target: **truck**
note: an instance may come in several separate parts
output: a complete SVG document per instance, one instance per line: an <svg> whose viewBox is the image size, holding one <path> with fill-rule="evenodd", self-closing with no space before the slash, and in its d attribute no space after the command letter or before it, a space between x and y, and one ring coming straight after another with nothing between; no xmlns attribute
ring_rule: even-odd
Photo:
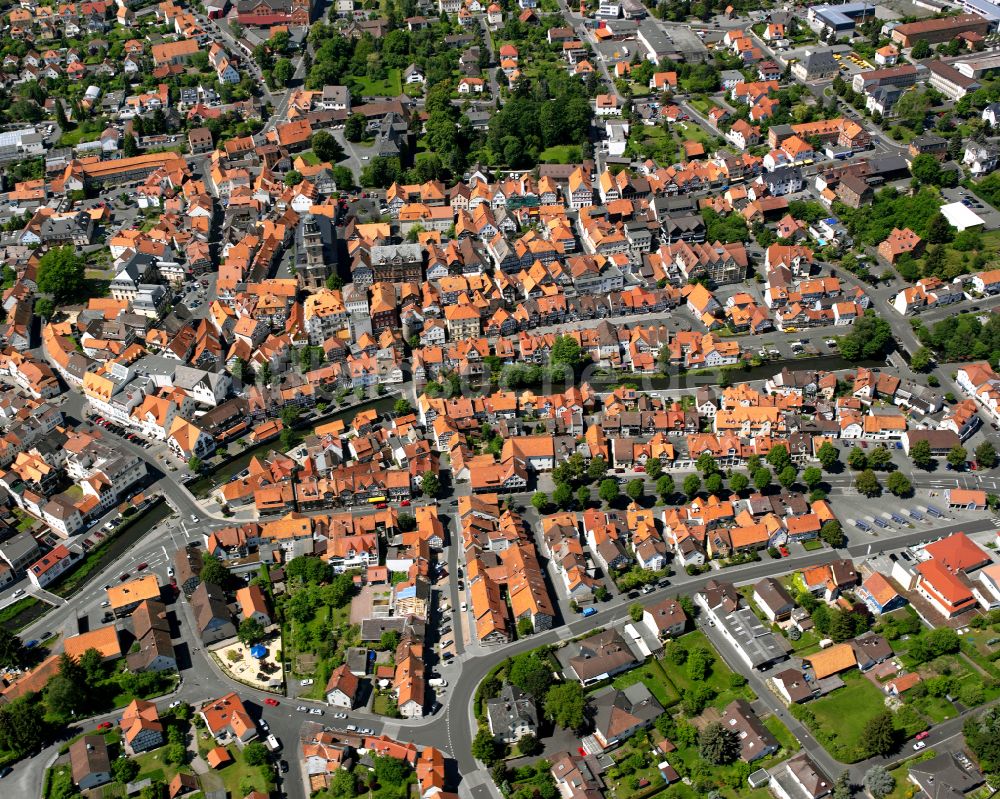
<svg viewBox="0 0 1000 799"><path fill-rule="evenodd" d="M582 614L584 617L588 617L597 614L597 609L593 607L588 607L583 610Z"/></svg>
<svg viewBox="0 0 1000 799"><path fill-rule="evenodd" d="M272 734L269 734L265 740L265 745L269 751L274 752L280 749L281 747L280 741Z"/></svg>
<svg viewBox="0 0 1000 799"><path fill-rule="evenodd" d="M448 684L446 679L438 677L428 680L428 684L432 687L447 687Z"/></svg>

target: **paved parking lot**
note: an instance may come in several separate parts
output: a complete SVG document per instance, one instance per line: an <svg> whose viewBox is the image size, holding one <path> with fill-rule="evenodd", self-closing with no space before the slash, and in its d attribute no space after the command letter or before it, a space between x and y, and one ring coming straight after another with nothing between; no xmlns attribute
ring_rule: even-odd
<svg viewBox="0 0 1000 799"><path fill-rule="evenodd" d="M913 497L902 499L885 492L881 497L869 499L848 489L837 497L837 512L845 531L853 544L871 542L874 546L880 538L908 531L915 532L983 520L984 514L980 511L949 510L944 500L943 490L929 489L917 489ZM940 518L927 510L929 506L941 512ZM870 529L862 530L855 522L859 522Z"/></svg>
<svg viewBox="0 0 1000 799"><path fill-rule="evenodd" d="M984 220L984 230L995 230L1000 229L1000 212L965 189L960 187L944 188L941 191L944 198L951 202L961 202L968 199L970 210Z"/></svg>

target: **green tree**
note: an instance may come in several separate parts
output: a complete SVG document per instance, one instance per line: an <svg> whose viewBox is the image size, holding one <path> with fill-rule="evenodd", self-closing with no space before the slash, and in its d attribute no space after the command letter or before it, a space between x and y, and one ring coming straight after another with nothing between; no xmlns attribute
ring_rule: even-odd
<svg viewBox="0 0 1000 799"><path fill-rule="evenodd" d="M850 780L850 772L846 770L841 772L836 781L833 788L832 799L852 799L853 792Z"/></svg>
<svg viewBox="0 0 1000 799"><path fill-rule="evenodd" d="M138 762L127 757L125 758L116 758L111 765L113 775L116 782L123 785L132 782L139 773L140 769Z"/></svg>
<svg viewBox="0 0 1000 799"><path fill-rule="evenodd" d="M84 675L85 682L89 685L94 686L105 677L105 670L103 656L96 648L89 648L79 657L78 664Z"/></svg>
<svg viewBox="0 0 1000 799"><path fill-rule="evenodd" d="M329 791L335 799L352 799L356 794L356 776L349 770L342 768L334 772L330 785Z"/></svg>
<svg viewBox="0 0 1000 799"><path fill-rule="evenodd" d="M563 335L556 338L550 352L550 364L555 365L564 364L570 367L575 367L581 363L584 359L584 355L578 341L572 337L567 335Z"/></svg>
<svg viewBox="0 0 1000 799"><path fill-rule="evenodd" d="M868 461L869 467L875 470L884 470L890 467L892 460L892 456L887 447L883 445L877 445L871 452Z"/></svg>
<svg viewBox="0 0 1000 799"><path fill-rule="evenodd" d="M881 486L875 473L871 469L867 469L858 473L855 480L855 486L859 493L870 498L881 495Z"/></svg>
<svg viewBox="0 0 1000 799"><path fill-rule="evenodd" d="M293 187L301 183L303 178L301 173L294 169L287 172L284 178L284 184L288 187Z"/></svg>
<svg viewBox="0 0 1000 799"><path fill-rule="evenodd" d="M489 767L500 760L501 756L498 744L489 730L484 728L479 730L472 743L471 751L473 756Z"/></svg>
<svg viewBox="0 0 1000 799"><path fill-rule="evenodd" d="M662 463L658 458L648 458L645 464L645 469L646 473L651 479L655 481L661 476L663 468Z"/></svg>
<svg viewBox="0 0 1000 799"><path fill-rule="evenodd" d="M393 412L395 416L404 416L413 412L413 408L410 402L404 398L398 398L393 405Z"/></svg>
<svg viewBox="0 0 1000 799"><path fill-rule="evenodd" d="M699 734L698 740L700 757L709 763L715 765L726 765L735 761L740 753L740 741L735 731L728 729L719 722L712 722L704 727Z"/></svg>
<svg viewBox="0 0 1000 799"><path fill-rule="evenodd" d="M36 694L30 692L0 707L0 745L4 749L22 755L41 748L47 735L46 723L38 705Z"/></svg>
<svg viewBox="0 0 1000 799"><path fill-rule="evenodd" d="M664 501L675 492L675 485L672 476L668 474L662 474L657 480L657 492Z"/></svg>
<svg viewBox="0 0 1000 799"><path fill-rule="evenodd" d="M569 508L573 501L573 494L571 486L568 483L562 482L557 484L552 496L552 500L557 507L562 510Z"/></svg>
<svg viewBox="0 0 1000 799"><path fill-rule="evenodd" d="M836 520L829 520L822 525L820 533L820 537L833 548L839 548L843 546L845 539L840 522Z"/></svg>
<svg viewBox="0 0 1000 799"><path fill-rule="evenodd" d="M344 149L333 135L327 131L323 130L319 130L313 134L310 142L313 151L320 161L333 164L344 159L345 156Z"/></svg>
<svg viewBox="0 0 1000 799"><path fill-rule="evenodd" d="M547 507L549 500L548 496L543 492L537 491L533 493L531 500L531 505L540 513Z"/></svg>
<svg viewBox="0 0 1000 799"><path fill-rule="evenodd" d="M996 466L998 458L996 450L993 444L988 440L977 446L974 452L979 469L990 469Z"/></svg>
<svg viewBox="0 0 1000 799"><path fill-rule="evenodd" d="M409 770L405 760L386 755L380 755L373 758L373 764L376 777L380 785L393 786L402 786L406 780Z"/></svg>
<svg viewBox="0 0 1000 799"><path fill-rule="evenodd" d="M778 476L778 480L781 486L787 489L792 486L797 478L797 472L795 466L790 463L782 469Z"/></svg>
<svg viewBox="0 0 1000 799"><path fill-rule="evenodd" d="M260 766L266 764L268 760L268 751L264 744L255 741L247 744L243 750L244 759L249 766Z"/></svg>
<svg viewBox="0 0 1000 799"><path fill-rule="evenodd" d="M586 698L581 685L574 681L552 685L546 694L544 702L544 709L546 717L562 728L577 730L583 726L585 715Z"/></svg>
<svg viewBox="0 0 1000 799"><path fill-rule="evenodd" d="M696 462L696 468L702 475L710 475L718 470L718 464L714 457L711 453L705 452L700 455Z"/></svg>
<svg viewBox="0 0 1000 799"><path fill-rule="evenodd" d="M802 482L811 490L815 489L822 481L822 471L817 467L807 467L802 474Z"/></svg>
<svg viewBox="0 0 1000 799"><path fill-rule="evenodd" d="M426 496L432 498L438 495L440 488L440 481L437 475L433 471L429 470L422 475L421 482L421 489Z"/></svg>
<svg viewBox="0 0 1000 799"><path fill-rule="evenodd" d="M619 495L619 487L616 480L609 478L604 480L600 483L599 490L599 496L602 501L609 504L615 501Z"/></svg>
<svg viewBox="0 0 1000 799"><path fill-rule="evenodd" d="M929 370L933 361L933 355L931 350L926 347L920 347L912 354L910 365L913 370L919 372L925 372Z"/></svg>
<svg viewBox="0 0 1000 799"><path fill-rule="evenodd" d="M766 457L766 461L773 469L776 473L780 473L785 467L791 463L790 455L786 446L782 444L778 444L772 448Z"/></svg>
<svg viewBox="0 0 1000 799"><path fill-rule="evenodd" d="M838 343L841 355L849 361L856 361L875 358L884 355L887 348L892 341L892 332L888 322L883 319L870 309L862 316L855 320L851 333L840 338Z"/></svg>
<svg viewBox="0 0 1000 799"><path fill-rule="evenodd" d="M127 133L124 138L123 145L123 150L125 158L131 158L137 156L139 153L136 138L133 134Z"/></svg>
<svg viewBox="0 0 1000 799"><path fill-rule="evenodd" d="M37 276L37 285L40 291L52 295L56 304L62 304L68 301L78 302L84 295L85 260L77 255L73 246L64 246L49 250L39 261Z"/></svg>
<svg viewBox="0 0 1000 799"><path fill-rule="evenodd" d="M874 799L882 799L892 792L895 787L896 782L894 777L881 765L875 765L868 769L863 778L863 783L865 787Z"/></svg>
<svg viewBox="0 0 1000 799"><path fill-rule="evenodd" d="M883 710L867 722L864 726L861 737L865 744L868 756L886 756L895 749L897 741L893 714L887 710Z"/></svg>
<svg viewBox="0 0 1000 799"><path fill-rule="evenodd" d="M684 492L689 498L693 498L701 490L701 478L697 473L692 473L685 478L682 487Z"/></svg>
<svg viewBox="0 0 1000 799"><path fill-rule="evenodd" d="M956 444L951 449L946 457L947 462L954 470L964 470L968 455L966 449L960 445Z"/></svg>
<svg viewBox="0 0 1000 799"><path fill-rule="evenodd" d="M17 668L21 666L25 663L26 652L21 639L5 627L0 627L0 667L7 668Z"/></svg>
<svg viewBox="0 0 1000 799"><path fill-rule="evenodd" d="M626 493L631 500L636 501L643 497L644 489L644 481L640 479L633 479L626 485Z"/></svg>
<svg viewBox="0 0 1000 799"><path fill-rule="evenodd" d="M718 495L722 493L723 489L723 478L721 474L716 472L706 477L704 484L706 492L713 495Z"/></svg>
<svg viewBox="0 0 1000 799"><path fill-rule="evenodd" d="M275 63L271 73L274 82L277 87L282 88L286 87L293 76L294 72L294 67L291 61L286 58L281 58Z"/></svg>
<svg viewBox="0 0 1000 799"><path fill-rule="evenodd" d="M381 650L386 651L394 652L399 645L401 638L400 633L396 630L387 630L380 636L379 646Z"/></svg>
<svg viewBox="0 0 1000 799"><path fill-rule="evenodd" d="M605 602L610 600L611 596L609 590L603 585L599 585L594 591L594 597L596 601L601 602Z"/></svg>
<svg viewBox="0 0 1000 799"><path fill-rule="evenodd" d="M530 617L521 617L517 623L517 633L519 638L523 638L529 636L534 632L534 628L532 620Z"/></svg>
<svg viewBox="0 0 1000 799"><path fill-rule="evenodd" d="M928 441L924 440L919 440L911 445L909 452L910 458L915 467L925 470L929 470L932 466L934 462L931 448Z"/></svg>
<svg viewBox="0 0 1000 799"><path fill-rule="evenodd" d="M576 496L577 504L584 510L589 503L591 498L591 492L589 486L581 486L577 489Z"/></svg>
<svg viewBox="0 0 1000 799"><path fill-rule="evenodd" d="M35 300L34 307L33 309L36 316L46 319L51 319L55 313L55 305L51 299L44 297L42 297Z"/></svg>
<svg viewBox="0 0 1000 799"><path fill-rule="evenodd" d="M834 468L839 459L839 453L836 447L832 445L829 441L825 441L821 446L817 452L817 456L823 469L828 472Z"/></svg>
<svg viewBox="0 0 1000 799"><path fill-rule="evenodd" d="M749 479L746 474L739 472L733 472L729 479L729 488L732 493L741 494L749 487Z"/></svg>
<svg viewBox="0 0 1000 799"><path fill-rule="evenodd" d="M912 486L910 481L901 471L894 471L888 476L886 484L887 489L894 495L898 497L908 497L912 492Z"/></svg>
<svg viewBox="0 0 1000 799"><path fill-rule="evenodd" d="M198 473L201 469L203 464L200 458L196 456L191 456L187 462L188 469L193 473Z"/></svg>
<svg viewBox="0 0 1000 799"><path fill-rule="evenodd" d="M911 50L911 55L912 59L917 60L926 59L932 54L930 45L926 39L918 39L914 44Z"/></svg>
<svg viewBox="0 0 1000 799"><path fill-rule="evenodd" d="M867 469L869 464L866 453L859 447L854 446L849 453L847 461L848 465L851 469L859 471Z"/></svg>
<svg viewBox="0 0 1000 799"><path fill-rule="evenodd" d="M595 482L602 480L606 477L608 466L607 461L601 456L595 456L591 461L587 468L587 475L590 480Z"/></svg>
<svg viewBox="0 0 1000 799"><path fill-rule="evenodd" d="M265 630L263 625L256 619L252 617L248 617L241 621L238 632L238 637L243 644L249 646L261 641L265 635Z"/></svg>
<svg viewBox="0 0 1000 799"><path fill-rule="evenodd" d="M231 577L230 573L218 558L212 555L206 555L202 561L202 568L200 574L200 578L202 582L210 583L224 588L229 582Z"/></svg>
<svg viewBox="0 0 1000 799"><path fill-rule="evenodd" d="M533 651L514 657L511 661L508 678L511 683L532 696L537 700L541 700L546 694L552 683L552 669L543 658Z"/></svg>
<svg viewBox="0 0 1000 799"><path fill-rule="evenodd" d="M644 607L639 603L632 603L629 608L629 612L631 619L635 622L639 622L642 620L644 613Z"/></svg>
<svg viewBox="0 0 1000 799"><path fill-rule="evenodd" d="M364 135L367 123L365 118L362 114L356 113L352 113L347 119L345 123L344 133L346 140L355 143L360 142Z"/></svg>
<svg viewBox="0 0 1000 799"><path fill-rule="evenodd" d="M530 734L526 734L519 739L517 744L519 753L523 756L532 756L541 753L542 749L542 745L538 738Z"/></svg>
<svg viewBox="0 0 1000 799"><path fill-rule="evenodd" d="M753 480L755 488L759 491L762 492L767 489L771 481L771 471L765 467L760 467L753 475Z"/></svg>

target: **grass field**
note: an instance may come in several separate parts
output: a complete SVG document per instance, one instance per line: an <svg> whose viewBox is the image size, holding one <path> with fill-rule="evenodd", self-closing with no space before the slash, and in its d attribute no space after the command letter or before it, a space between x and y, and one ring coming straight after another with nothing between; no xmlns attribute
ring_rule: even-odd
<svg viewBox="0 0 1000 799"><path fill-rule="evenodd" d="M799 742L791 733L782 721L776 715L770 715L763 720L764 725L774 736L786 753L790 754L799 750L800 746Z"/></svg>
<svg viewBox="0 0 1000 799"><path fill-rule="evenodd" d="M539 160L544 163L554 163L563 164L578 163L581 159L581 147L578 145L555 145L542 151L539 156Z"/></svg>
<svg viewBox="0 0 1000 799"><path fill-rule="evenodd" d="M616 677L613 682L613 686L619 690L641 681L664 709L677 703L680 698L679 692L665 672L661 661L651 659L649 662Z"/></svg>
<svg viewBox="0 0 1000 799"><path fill-rule="evenodd" d="M845 676L845 686L822 698L808 704L818 723L817 734L822 736L824 744L836 744L835 750L827 746L833 756L840 758L839 751L848 758L859 759L863 756L862 747L862 734L866 723L884 709L883 696L875 686L858 672Z"/></svg>
<svg viewBox="0 0 1000 799"><path fill-rule="evenodd" d="M734 674L702 632L698 630L683 636L680 640L689 651L699 646L706 649L715 657L708 678L703 682L715 691L715 697L710 704L717 708L723 708L736 698L744 698L752 701L756 696L748 686L734 687L732 681ZM665 661L663 665L669 678L679 692L683 695L684 691L693 688L695 684L688 676L683 666L679 667Z"/></svg>
<svg viewBox="0 0 1000 799"><path fill-rule="evenodd" d="M399 95L402 91L401 70L397 69L389 69L387 73L387 77L382 80L373 80L360 76L352 76L355 81L362 96L387 96L394 97Z"/></svg>

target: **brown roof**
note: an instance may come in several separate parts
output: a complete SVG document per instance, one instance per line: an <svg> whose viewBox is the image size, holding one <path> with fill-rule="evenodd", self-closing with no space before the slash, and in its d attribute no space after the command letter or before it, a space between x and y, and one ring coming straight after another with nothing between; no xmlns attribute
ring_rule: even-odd
<svg viewBox="0 0 1000 799"><path fill-rule="evenodd" d="M69 751L73 780L77 785L90 774L105 772L110 773L110 762L107 745L102 735L87 735L77 740L70 745Z"/></svg>
<svg viewBox="0 0 1000 799"><path fill-rule="evenodd" d="M616 630L612 629L587 638L579 643L579 654L571 658L569 662L579 679L584 681L615 670L628 663L635 662L635 658L624 640Z"/></svg>

